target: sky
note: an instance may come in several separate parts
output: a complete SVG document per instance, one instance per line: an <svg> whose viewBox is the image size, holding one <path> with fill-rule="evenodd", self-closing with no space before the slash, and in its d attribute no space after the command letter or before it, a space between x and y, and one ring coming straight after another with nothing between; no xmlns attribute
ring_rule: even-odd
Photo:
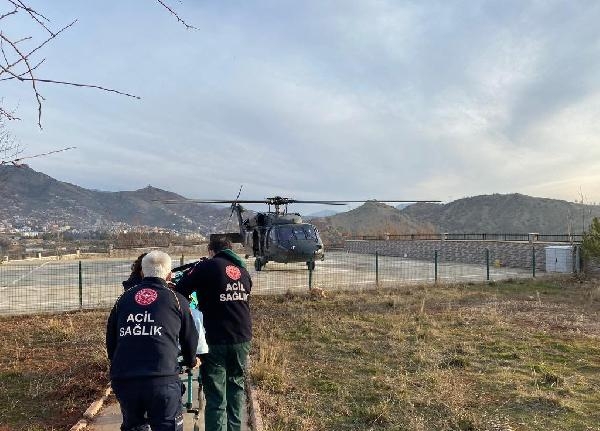
<svg viewBox="0 0 600 431"><path fill-rule="evenodd" d="M0 81L2 107L16 108L20 121L9 122L10 129L29 155L71 146L78 149L31 160L28 165L59 180L102 191L133 190L151 185L192 198L234 199L243 183L242 199L281 195L303 200L453 200L482 194L515 193L573 201L600 202L600 1L455 0L423 1L378 0L236 1L181 0L165 2L197 30L188 30L157 2L150 0L83 2L74 0L30 1L30 5L45 15L55 30L77 18L78 22L42 49L35 58L47 60L37 69L37 77L100 85L140 96L140 100L92 89L39 84L43 101L42 130L37 125L37 106L29 83ZM14 37L33 36L32 44L45 35L23 14L0 21L4 33ZM5 0L0 0L0 12L10 10Z"/></svg>

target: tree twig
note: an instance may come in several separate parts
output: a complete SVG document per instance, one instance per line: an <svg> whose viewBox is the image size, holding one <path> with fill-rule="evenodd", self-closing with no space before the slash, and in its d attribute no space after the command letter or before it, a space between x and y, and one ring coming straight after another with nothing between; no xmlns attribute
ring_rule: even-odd
<svg viewBox="0 0 600 431"><path fill-rule="evenodd" d="M30 16L33 19L49 33L52 35L54 34L38 17L38 16L45 20L49 22L50 20L44 16L28 6L24 4L21 0L17 0L16 4L13 0L9 0L15 7L19 7L26 11Z"/></svg>
<svg viewBox="0 0 600 431"><path fill-rule="evenodd" d="M14 165L19 165L21 161L26 160L24 159L29 159L46 156L52 154L65 151L72 149L76 149L78 147L73 146L72 147L68 147L61 149L33 155L32 156L28 156L17 158L15 158L11 160L6 160L0 161L0 165L8 164L10 163Z"/></svg>
<svg viewBox="0 0 600 431"><path fill-rule="evenodd" d="M30 80L38 105L38 127L42 128L41 124L42 104L42 98L37 88L36 84L36 80L34 76L30 65L27 57L24 56L24 55L14 43L0 32L0 38L4 39L23 60L25 63L27 68L27 72L30 76ZM5 69L4 67L0 65L1 68L6 71L10 74L16 77L20 80L26 80L22 77L18 77L10 70Z"/></svg>
<svg viewBox="0 0 600 431"><path fill-rule="evenodd" d="M15 9L12 11L4 14L0 16L0 20L4 19L6 17L17 13L18 12L18 8L16 6Z"/></svg>
<svg viewBox="0 0 600 431"><path fill-rule="evenodd" d="M14 115L14 112L8 111L0 107L0 118L4 117L5 118L9 120L20 120L20 118Z"/></svg>
<svg viewBox="0 0 600 431"><path fill-rule="evenodd" d="M77 19L56 31L50 28L50 19L28 5L28 0L4 0L14 9L0 14L0 20L22 12L26 13L36 25L44 29L49 34L44 40L32 49L26 48L19 44L26 40L32 40L31 36L17 38L9 36L0 29L0 82L15 80L22 82L30 82L38 107L38 125L41 129L42 105L44 98L38 88L38 83L46 83L96 89L137 99L141 97L126 92L98 85L81 83L50 79L37 78L36 73L39 66L44 63L45 58L40 61L34 60L32 56L47 44L75 24ZM167 4L168 0L155 0L188 29L198 29L189 24L172 8ZM0 119L18 120L13 111L3 109L0 100ZM176 0L179 4L182 0Z"/></svg>
<svg viewBox="0 0 600 431"><path fill-rule="evenodd" d="M16 79L25 75L29 72L27 71L15 76L11 76L6 78L2 78L1 77L0 82L5 81ZM40 65L44 63L46 59L44 58L31 68L31 71L33 71L39 67Z"/></svg>
<svg viewBox="0 0 600 431"><path fill-rule="evenodd" d="M181 18L174 10L161 0L156 1L160 4L166 9L176 18L178 22L182 23L187 29L191 29L198 30L197 28L191 25L190 25Z"/></svg>
<svg viewBox="0 0 600 431"><path fill-rule="evenodd" d="M88 88L93 88L133 98L137 99L141 99L141 97L136 95L105 87L103 87L98 85L77 83L65 81L61 81L49 79L35 78L33 79L38 82L57 84L79 87ZM31 81L33 78L26 78L20 77L16 79L18 79L21 81Z"/></svg>
<svg viewBox="0 0 600 431"><path fill-rule="evenodd" d="M58 31L53 35L49 37L35 48L26 54L25 57L27 58L34 54L37 51L64 31L74 25L78 20L74 20L69 24L65 26ZM24 58L20 58L13 63L8 65L7 68L10 69L22 62ZM0 70L0 76L2 73Z"/></svg>

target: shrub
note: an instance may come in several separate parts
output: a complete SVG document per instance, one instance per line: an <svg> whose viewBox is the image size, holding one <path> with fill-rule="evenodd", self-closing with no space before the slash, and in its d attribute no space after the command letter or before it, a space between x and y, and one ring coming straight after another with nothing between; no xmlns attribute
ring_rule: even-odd
<svg viewBox="0 0 600 431"><path fill-rule="evenodd" d="M589 230L583 234L582 247L583 254L587 258L600 257L600 220L598 217L594 217L590 226Z"/></svg>

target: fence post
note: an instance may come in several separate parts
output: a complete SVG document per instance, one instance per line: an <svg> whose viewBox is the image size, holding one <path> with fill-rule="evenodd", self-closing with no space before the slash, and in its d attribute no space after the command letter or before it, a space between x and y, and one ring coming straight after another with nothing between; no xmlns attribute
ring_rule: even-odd
<svg viewBox="0 0 600 431"><path fill-rule="evenodd" d="M434 253L434 282L437 283L438 279L438 250L435 250Z"/></svg>
<svg viewBox="0 0 600 431"><path fill-rule="evenodd" d="M487 247L485 250L486 268L486 280L489 281L490 279L490 255L489 250Z"/></svg>
<svg viewBox="0 0 600 431"><path fill-rule="evenodd" d="M78 264L78 278L79 298L79 308L82 309L83 307L83 292L82 271L82 264L81 259Z"/></svg>
<svg viewBox="0 0 600 431"><path fill-rule="evenodd" d="M536 252L535 247L532 247L532 275L534 279L536 276Z"/></svg>
<svg viewBox="0 0 600 431"><path fill-rule="evenodd" d="M180 266L183 266L184 264L184 254L182 253L180 260Z"/></svg>
<svg viewBox="0 0 600 431"><path fill-rule="evenodd" d="M313 288L313 277L314 261L312 260L310 260L308 266L309 277L308 281L309 283L309 290Z"/></svg>
<svg viewBox="0 0 600 431"><path fill-rule="evenodd" d="M375 253L375 263L376 281L376 286L379 286L379 255L377 250Z"/></svg>

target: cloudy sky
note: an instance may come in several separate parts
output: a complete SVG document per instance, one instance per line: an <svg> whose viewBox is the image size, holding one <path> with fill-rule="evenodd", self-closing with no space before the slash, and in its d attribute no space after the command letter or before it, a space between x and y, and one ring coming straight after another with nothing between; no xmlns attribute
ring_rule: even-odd
<svg viewBox="0 0 600 431"><path fill-rule="evenodd" d="M64 181L101 190L133 190L150 184L193 198L233 198L243 183L243 198L260 198L277 194L303 199L436 199L447 201L481 194L517 192L534 196L573 200L600 201L600 1L475 1L326 0L304 1L236 1L188 0L167 2L198 30L188 30L154 0L84 2L73 0L29 1L49 19L54 30L76 18L79 22L39 52L38 59L47 58L37 72L38 77L102 85L141 96L138 100L94 90L39 84L44 97L42 131L37 126L37 109L30 85L0 81L4 107L17 107L20 120L9 125L28 155L74 145L78 149L30 161L31 167ZM2 20L3 32L16 36L43 36L25 16Z"/></svg>

